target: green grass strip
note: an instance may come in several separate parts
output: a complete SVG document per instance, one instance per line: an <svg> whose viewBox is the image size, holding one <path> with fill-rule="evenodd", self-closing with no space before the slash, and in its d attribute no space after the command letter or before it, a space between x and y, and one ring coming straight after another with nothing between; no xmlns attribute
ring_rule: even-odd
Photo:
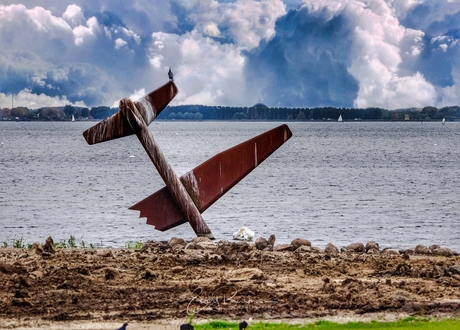
<svg viewBox="0 0 460 330"><path fill-rule="evenodd" d="M304 324L303 325L297 324L276 323L264 322L250 323L247 329L250 330L275 329L284 330L334 330L338 329L353 330L373 329L374 330L398 330L405 329L428 330L455 330L460 329L460 319L443 319L445 320L427 319L410 317L408 318L393 322L379 322L375 321L367 322L351 322L343 324L327 321L318 321L314 323ZM194 325L195 330L227 329L228 330L239 329L237 322L211 321L204 324Z"/></svg>

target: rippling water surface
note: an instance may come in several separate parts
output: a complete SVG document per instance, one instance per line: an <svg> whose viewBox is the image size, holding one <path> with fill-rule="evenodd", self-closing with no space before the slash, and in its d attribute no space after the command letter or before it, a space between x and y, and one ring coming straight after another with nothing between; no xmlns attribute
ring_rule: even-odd
<svg viewBox="0 0 460 330"><path fill-rule="evenodd" d="M437 244L460 251L460 206L459 202L460 172L460 124L452 121L443 126L439 123L401 122L303 122L289 124L294 136L242 181L202 215L217 239L229 239L240 226L247 226L255 231L257 236L267 237L274 232L278 243L286 243L297 237L308 238L314 246L324 247L329 241L340 247L355 242L377 241L381 247L403 248L423 244ZM129 207L162 187L162 181L136 137L130 137L88 146L81 133L95 123L0 122L0 243L22 238L26 242L43 241L50 235L57 241L74 236L88 244L117 247L126 245L128 241L166 240L173 236L189 239L195 236L189 225L185 224L163 233L148 225ZM181 175L215 154L280 124L271 122L154 122L150 128L177 174Z"/></svg>

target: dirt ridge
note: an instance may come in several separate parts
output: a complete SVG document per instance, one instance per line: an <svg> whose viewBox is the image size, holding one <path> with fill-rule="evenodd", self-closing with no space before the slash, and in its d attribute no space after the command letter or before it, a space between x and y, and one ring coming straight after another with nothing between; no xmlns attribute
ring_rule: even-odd
<svg viewBox="0 0 460 330"><path fill-rule="evenodd" d="M193 313L196 319L218 318L231 319L284 319L333 317L344 314L362 315L379 313L452 317L460 316L460 258L458 253L435 246L428 248L420 247L401 251L389 250L380 251L377 244L352 244L340 251L330 246L324 250L312 247L309 241L298 239L289 244L271 246L260 241L254 243L221 241L215 242L201 238L186 242L178 237L166 242L148 242L140 249L55 249L37 243L30 249L0 248L0 318L14 325L14 320L32 320L72 322L86 320L99 320L103 322L113 322L127 320L139 322L170 319L186 319L188 314Z"/></svg>

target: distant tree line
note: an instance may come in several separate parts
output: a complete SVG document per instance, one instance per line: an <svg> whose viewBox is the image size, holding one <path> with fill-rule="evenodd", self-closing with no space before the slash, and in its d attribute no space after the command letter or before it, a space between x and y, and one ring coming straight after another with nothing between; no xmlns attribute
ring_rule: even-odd
<svg viewBox="0 0 460 330"><path fill-rule="evenodd" d="M158 119L167 120L266 120L282 121L337 120L341 114L343 121L360 120L439 120L443 118L447 120L455 120L460 118L460 106L452 106L440 108L432 107L399 109L395 110L389 110L381 108L343 108L327 107L305 108L271 107L259 103L249 107L209 106L197 105L168 106L159 114ZM63 107L48 107L31 110L26 107L4 108L0 110L0 120L40 120L67 121L72 119L79 120L101 120L117 112L120 109L101 106L89 108L67 105Z"/></svg>
<svg viewBox="0 0 460 330"><path fill-rule="evenodd" d="M53 121L68 121L73 118L76 120L84 120L103 119L111 115L119 110L118 108L112 108L104 106L94 107L90 109L85 107L77 107L69 105L62 107L48 107L30 110L26 107L4 108L0 110L0 120L30 120Z"/></svg>
<svg viewBox="0 0 460 330"><path fill-rule="evenodd" d="M439 120L443 118L447 120L460 119L460 106L456 106L444 107L439 109L435 107L413 108L393 110L373 107L369 108L346 108L326 107L304 108L272 107L268 107L262 104L257 104L251 107L232 107L195 105L169 106L163 110L158 117L158 119L173 120L185 120L189 119L208 120L292 120L300 121L320 120L337 120L341 114L343 121L360 120Z"/></svg>

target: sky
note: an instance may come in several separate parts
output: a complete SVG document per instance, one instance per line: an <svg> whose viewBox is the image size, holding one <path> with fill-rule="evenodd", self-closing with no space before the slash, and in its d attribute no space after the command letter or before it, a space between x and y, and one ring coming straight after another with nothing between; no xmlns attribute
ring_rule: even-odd
<svg viewBox="0 0 460 330"><path fill-rule="evenodd" d="M0 107L25 106L31 109L49 106L116 106L121 98L130 97L133 101L168 81L167 70L172 69L179 93L170 105L193 104L227 106L251 106L259 102L271 107L380 107L390 109L432 106L440 107L460 104L460 0L226 0L16 0L0 0Z"/></svg>

